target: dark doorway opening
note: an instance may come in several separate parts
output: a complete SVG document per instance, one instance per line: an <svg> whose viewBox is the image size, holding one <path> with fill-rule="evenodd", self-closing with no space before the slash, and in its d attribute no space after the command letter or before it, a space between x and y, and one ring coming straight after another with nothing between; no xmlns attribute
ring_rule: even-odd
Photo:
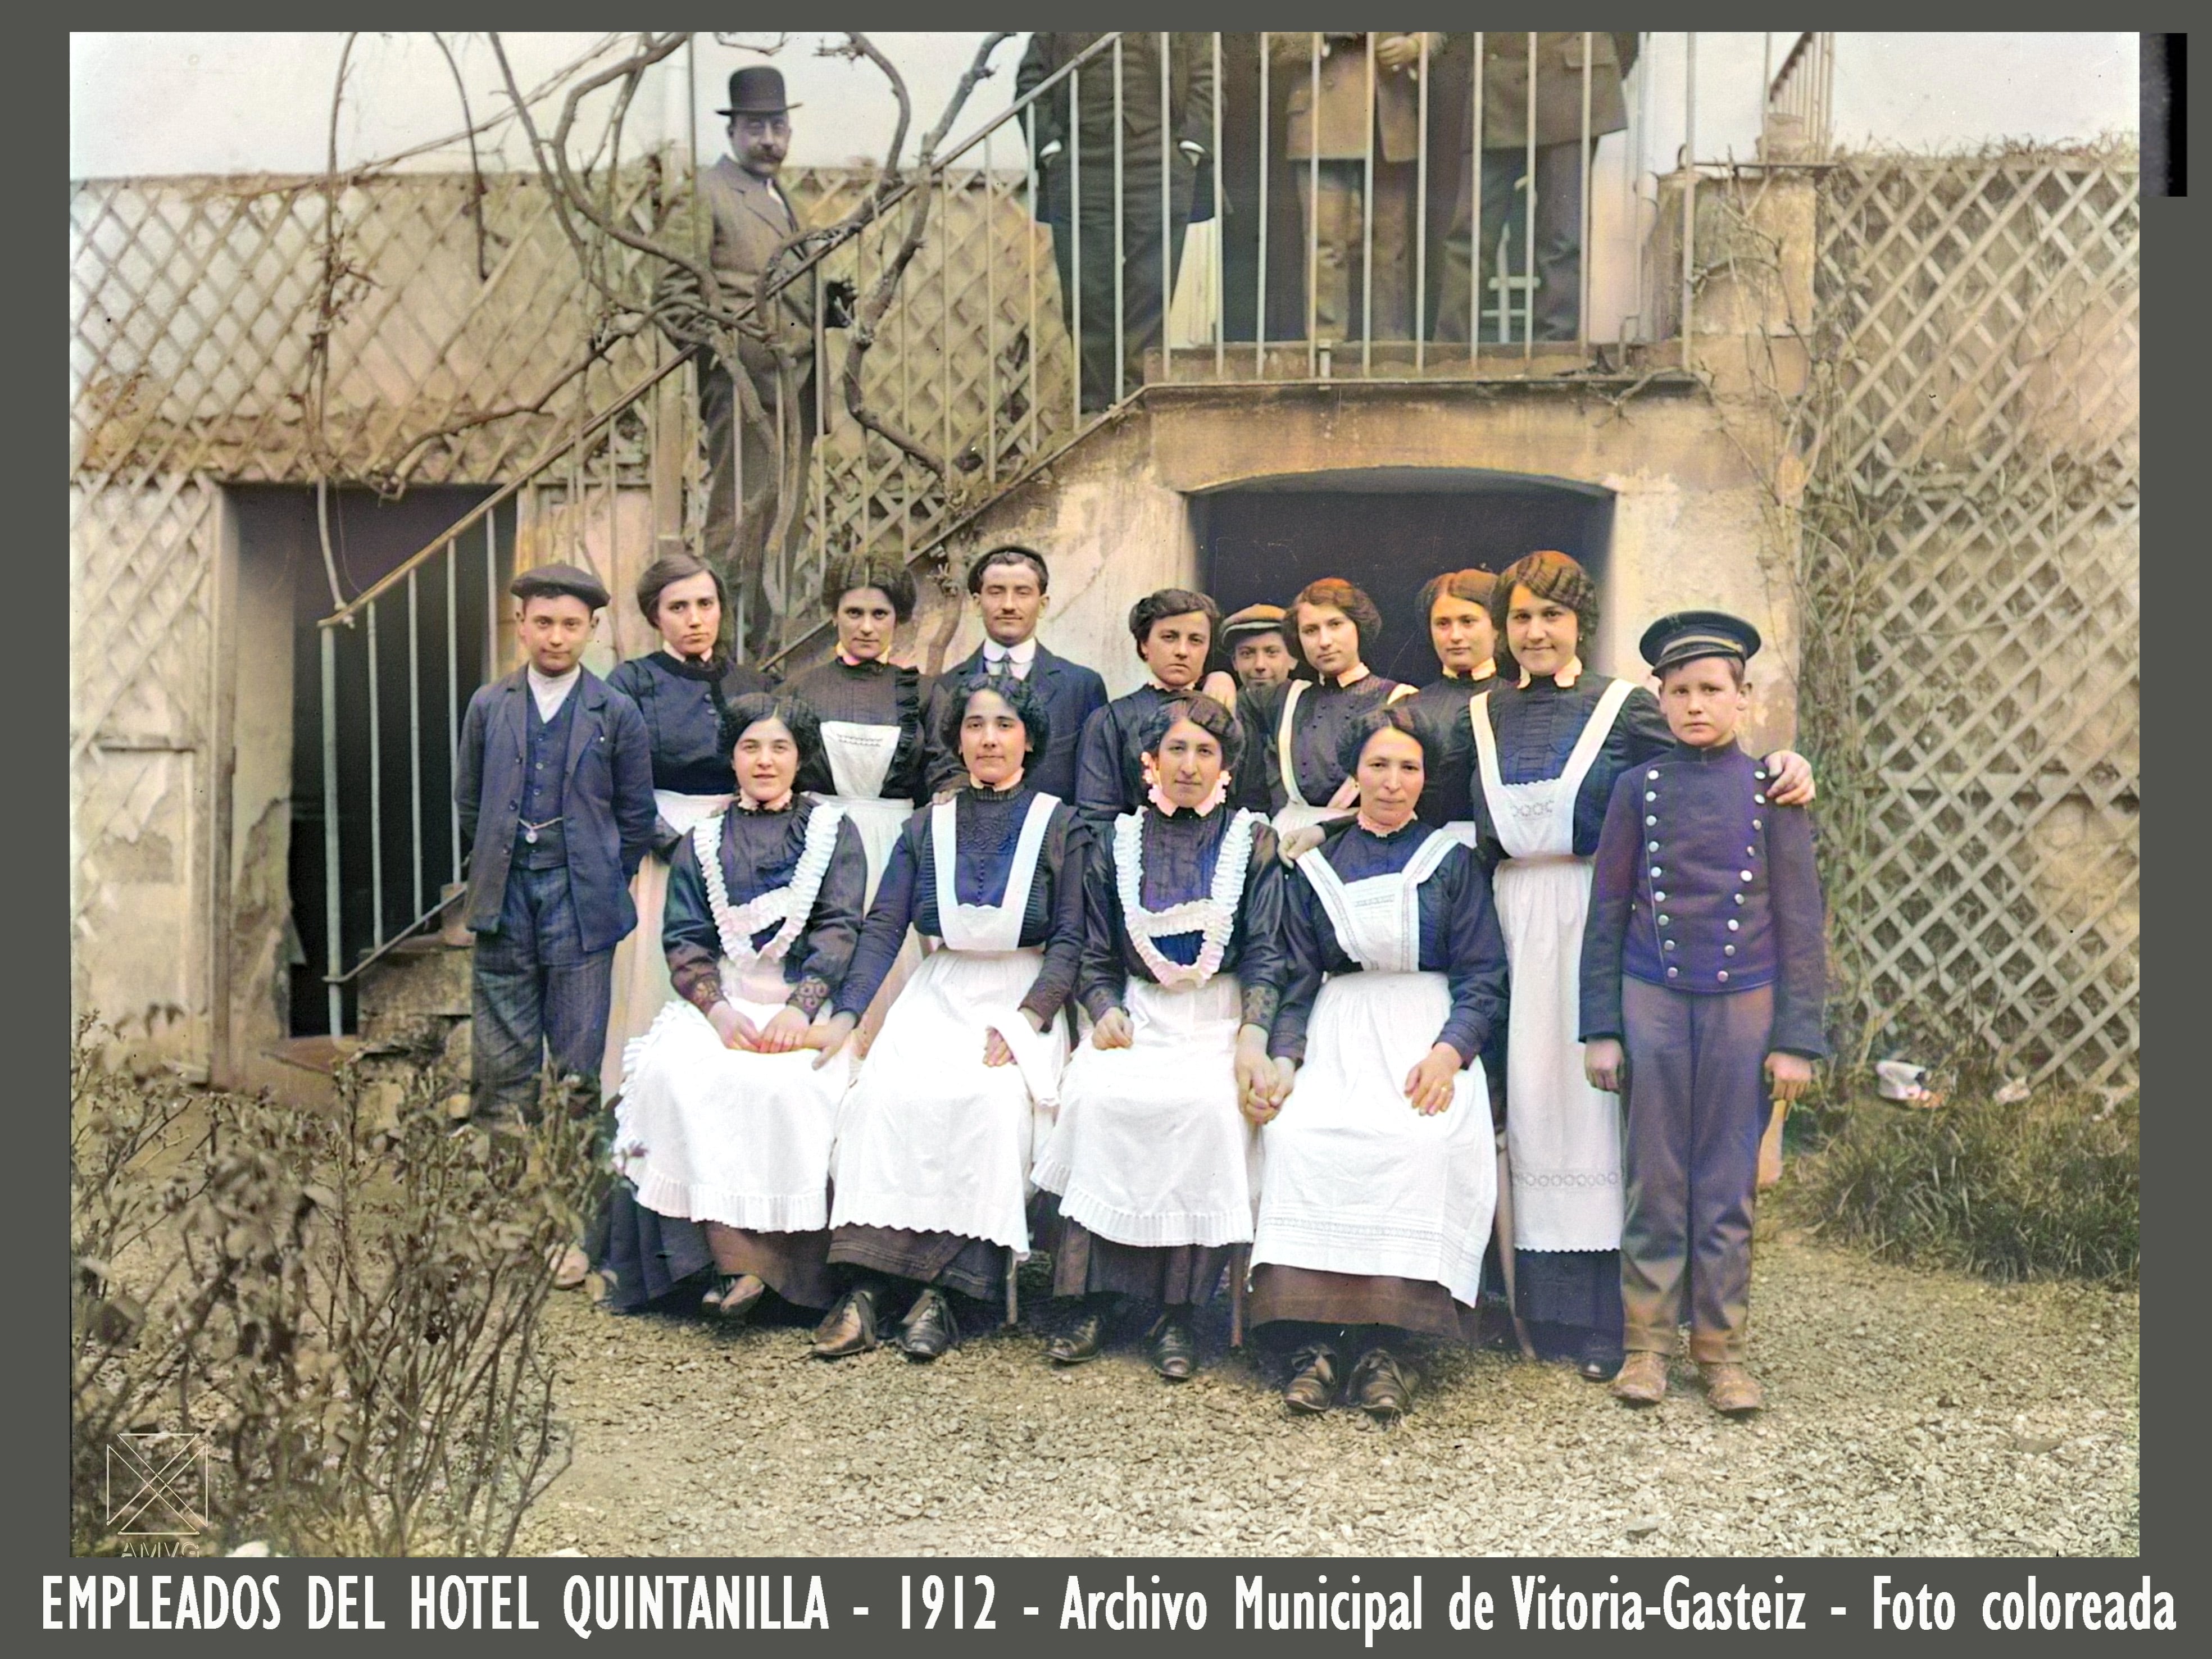
<svg viewBox="0 0 2212 1659"><path fill-rule="evenodd" d="M450 825L449 702L459 714L490 662L485 531L480 524L460 536L451 608L453 675L448 679L448 595L444 558L429 560L414 583L412 619L406 582L377 605L375 723L379 810L373 814L368 630L363 619L335 631L341 961L349 968L380 934L389 937L416 919L417 891L434 906L440 885L456 878ZM331 1034L329 1006L321 619L335 612L313 489L270 486L234 489L240 546L259 568L283 568L293 592L290 825L288 884L294 940L288 1001L292 1037ZM329 491L330 542L339 592L349 601L401 565L485 499L488 488L435 485L387 501L364 489ZM494 514L492 586L502 595L512 568L514 520L509 503ZM343 1027L354 1024L351 988L347 988Z"/></svg>
<svg viewBox="0 0 2212 1659"><path fill-rule="evenodd" d="M1473 567L1497 571L1533 550L1554 548L1577 558L1602 586L1612 528L1613 493L1601 487L1522 474L1422 471L1402 481L1369 474L1298 477L1218 491L1199 499L1202 508L1203 580L1226 614L1254 602L1285 603L1307 582L1330 574L1349 579L1369 594L1383 617L1382 635L1366 653L1370 667L1389 678L1425 684L1438 672L1424 619L1416 613L1421 584L1440 571Z"/></svg>

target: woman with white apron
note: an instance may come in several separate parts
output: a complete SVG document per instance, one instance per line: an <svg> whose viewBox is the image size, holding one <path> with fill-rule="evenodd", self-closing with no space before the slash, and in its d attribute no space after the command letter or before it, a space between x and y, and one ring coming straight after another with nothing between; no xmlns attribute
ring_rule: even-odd
<svg viewBox="0 0 2212 1659"><path fill-rule="evenodd" d="M1413 1379L1401 1359L1412 1340L1469 1337L1495 1202L1496 1157L1484 1074L1474 1063L1505 1002L1505 956L1482 872L1467 848L1415 818L1427 758L1416 721L1402 708L1382 708L1346 734L1361 795L1356 819L1298 858L1285 900L1287 977L1269 1048L1290 1073L1287 1098L1261 1109L1265 1173L1253 1247L1249 1320L1262 1343L1291 1351L1285 1404L1300 1413L1326 1411L1348 1382L1349 1403L1378 1419L1394 1418L1411 1403Z"/></svg>
<svg viewBox="0 0 2212 1659"><path fill-rule="evenodd" d="M721 636L726 608L721 577L702 562L681 553L654 561L640 576L635 594L640 609L661 637L659 649L619 664L608 674L608 684L635 702L649 732L658 817L653 852L642 861L630 885L638 925L617 946L611 967L610 1015L601 1075L603 1098L612 1101L623 1088L624 1052L675 995L661 951L660 927L671 860L683 838L702 819L722 810L731 801L731 752L721 742L720 719L730 698L769 689L769 681L755 669L732 662Z"/></svg>
<svg viewBox="0 0 2212 1659"><path fill-rule="evenodd" d="M825 1259L830 1161L837 1109L850 1076L847 1061L817 1068L809 1043L829 996L845 976L860 933L866 864L858 834L842 809L794 791L802 759L819 744L811 712L791 697L753 693L733 700L727 720L738 793L730 809L700 821L678 848L672 866L661 939L675 995L626 1054L628 1085L617 1106L612 1160L623 1180L611 1197L602 1264L612 1280L610 1305L625 1311L665 1292L659 1284L665 1239L684 1224L699 1224L715 1272L704 1310L741 1319L769 1290L799 1307L826 1308L834 1295Z"/></svg>
<svg viewBox="0 0 2212 1659"><path fill-rule="evenodd" d="M1365 592L1342 579L1326 578L1307 585L1287 609L1300 651L1317 678L1249 686L1240 694L1238 714L1249 742L1259 750L1238 792L1239 805L1268 814L1279 837L1297 836L1286 856L1313 844L1310 830L1349 818L1356 805L1356 792L1339 754L1340 738L1350 726L1376 707L1413 696L1414 688L1376 675L1364 665L1363 652L1381 633L1380 614Z"/></svg>
<svg viewBox="0 0 2212 1659"><path fill-rule="evenodd" d="M1257 1139L1241 1108L1275 1076L1266 1047L1282 981L1279 932L1283 872L1271 832L1260 815L1224 804L1240 739L1231 710L1206 696L1188 695L1158 707L1139 733L1147 805L1110 821L1106 848L1093 848L1085 874L1085 933L1076 997L1094 1024L1062 1075L1058 1121L1036 1155L1035 1184L1060 1198L1053 1251L1054 1297L1076 1299L1072 1322L1048 1344L1047 1358L1060 1364L1083 1363L1102 1352L1117 1298L1153 1312L1146 1340L1156 1371L1173 1382L1194 1372L1198 1350L1188 1310L1210 1300L1237 1244L1251 1240Z"/></svg>
<svg viewBox="0 0 2212 1659"><path fill-rule="evenodd" d="M1596 623L1596 588L1579 563L1561 552L1532 553L1498 574L1492 605L1502 649L1499 678L1469 710L1477 762L1470 800L1510 961L1512 994L1506 1053L1507 1133L1512 1187L1516 1307L1540 1357L1571 1361L1590 1380L1611 1379L1624 1361L1619 1250L1626 1202L1620 1178L1623 1123L1619 1097L1593 1089L1585 1078L1579 1033L1579 966L1595 853L1613 786L1621 771L1669 749L1673 738L1652 692L1584 669L1577 648ZM1773 799L1796 804L1812 798L1809 767L1786 750L1768 758L1779 780Z"/></svg>
<svg viewBox="0 0 2212 1659"><path fill-rule="evenodd" d="M845 1105L835 1162L830 1262L844 1268L848 1289L817 1332L816 1354L834 1358L876 1346L878 1304L890 1297L903 1312L896 1341L912 1358L933 1359L959 1338L950 1291L988 1297L1000 1286L1008 1258L1027 1255L1030 1162L1040 1127L1048 1127L1067 1046L1060 1012L1073 988L1081 948L1083 846L1073 806L1024 784L1024 762L1048 742L1048 721L1036 692L1013 678L975 676L946 705L945 744L963 757L967 786L908 820L895 847L825 1036L824 1061L832 1060L890 968L908 927L937 942L890 1009Z"/></svg>

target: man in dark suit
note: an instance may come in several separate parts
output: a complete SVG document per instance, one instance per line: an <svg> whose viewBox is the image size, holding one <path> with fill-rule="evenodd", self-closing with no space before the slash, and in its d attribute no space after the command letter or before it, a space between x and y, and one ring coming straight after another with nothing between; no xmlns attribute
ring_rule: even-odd
<svg viewBox="0 0 2212 1659"><path fill-rule="evenodd" d="M1043 557L1031 549L1009 544L987 550L969 567L968 589L977 599L987 637L983 645L940 675L933 687L925 724L927 748L927 783L933 793L957 787L965 773L959 753L945 747L941 736L946 704L974 675L1007 673L1027 683L1045 702L1050 732L1049 746L1025 769L1025 781L1073 805L1076 798L1079 749L1085 722L1108 702L1103 679L1095 671L1048 652L1034 636L1046 602L1049 576Z"/></svg>
<svg viewBox="0 0 2212 1659"><path fill-rule="evenodd" d="M747 375L768 419L771 437L743 419L730 367L708 350L696 360L700 406L712 471L703 543L739 606L744 656L756 660L773 641L773 621L794 597L782 592L786 553L802 527L804 484L817 432L813 279L805 276L781 289L776 300L738 334L738 367ZM736 70L729 80L728 154L697 176L699 204L711 217L708 260L726 307L740 307L754 297L768 260L801 226L776 178L791 145L790 110L780 70L754 66ZM686 342L699 336L680 307L697 286L690 272L671 265L661 276L657 301L677 307L670 330ZM788 490L793 507L781 546L769 547L769 533Z"/></svg>
<svg viewBox="0 0 2212 1659"><path fill-rule="evenodd" d="M656 816L648 734L635 703L582 666L580 656L608 592L591 574L562 563L526 569L511 584L526 661L521 669L476 691L462 728L455 790L462 836L471 848L465 921L474 933L472 1024L475 1113L488 1119L535 1113L540 1063L548 1050L559 1073L580 1078L594 1105L609 1012L613 948L636 924L628 884L653 841Z"/></svg>
<svg viewBox="0 0 2212 1659"><path fill-rule="evenodd" d="M1201 167L1212 155L1214 95L1211 37L1200 33L1169 35L1167 105L1162 108L1160 33L1129 31L1120 40L1120 120L1116 122L1115 47L1109 46L1042 94L1030 118L1040 214L1051 224L1065 321L1075 334L1074 296L1081 292L1080 406L1086 412L1103 410L1142 383L1142 354L1163 344L1164 320ZM1025 96L1099 40L1099 33L1033 33L1017 75L1016 97ZM1122 312L1121 368L1117 384L1115 319L1117 270ZM1164 283L1162 238L1164 198L1169 222ZM1118 136L1120 264L1115 263ZM1081 270L1074 269L1079 230Z"/></svg>
<svg viewBox="0 0 2212 1659"><path fill-rule="evenodd" d="M1534 33L1534 204L1533 335L1540 342L1576 339L1580 319L1583 141L1626 129L1628 118L1621 85L1638 56L1638 33L1561 31ZM1443 279L1432 334L1438 340L1466 342L1472 302L1480 301L1485 340L1498 338L1489 283L1502 230L1511 216L1510 270L1516 277L1528 266L1528 206L1519 186L1528 168L1531 109L1531 35L1525 32L1488 32L1483 37L1480 224L1479 240L1470 247L1474 214L1472 176L1464 151L1473 131L1473 109L1463 106L1458 121L1460 187L1457 208L1444 240ZM1455 53L1467 53L1455 90L1472 105L1472 40L1459 35L1452 42ZM1582 108L1585 62L1589 81L1589 125L1584 133Z"/></svg>

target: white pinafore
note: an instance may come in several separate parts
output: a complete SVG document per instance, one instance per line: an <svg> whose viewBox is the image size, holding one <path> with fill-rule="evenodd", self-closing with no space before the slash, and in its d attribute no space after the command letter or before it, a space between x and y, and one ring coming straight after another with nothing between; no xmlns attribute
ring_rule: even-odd
<svg viewBox="0 0 2212 1659"><path fill-rule="evenodd" d="M1222 1246L1251 1238L1256 1138L1239 1110L1233 1057L1243 1012L1240 982L1218 967L1236 925L1260 814L1240 811L1223 835L1208 896L1154 912L1142 908L1142 813L1126 814L1115 820L1112 849L1121 912L1134 948L1159 982L1129 975L1122 1000L1134 1033L1129 1048L1102 1050L1086 1042L1077 1050L1062 1077L1058 1123L1038 1152L1034 1183L1061 1195L1061 1212L1103 1238L1135 1247ZM1158 950L1158 939L1194 933L1203 935L1198 961L1179 965Z"/></svg>
<svg viewBox="0 0 2212 1659"><path fill-rule="evenodd" d="M904 799L884 799L881 793L902 737L902 726L823 720L818 727L836 792L831 798L848 812L861 838L868 865L866 902L872 904L890 850L915 806Z"/></svg>
<svg viewBox="0 0 2212 1659"><path fill-rule="evenodd" d="M1492 873L1493 895L1510 963L1511 991L1507 1043L1507 1130L1516 1249L1536 1251L1598 1251L1620 1248L1624 1217L1621 1108L1618 1096L1593 1089L1585 1079L1579 1032L1580 963L1592 878L1591 860L1572 852L1576 799L1633 686L1619 678L1607 685L1558 778L1519 784L1503 783L1486 691L1470 708L1482 792L1505 857Z"/></svg>
<svg viewBox="0 0 2212 1659"><path fill-rule="evenodd" d="M625 1061L629 1085L617 1109L616 1164L635 1185L639 1203L663 1215L767 1231L812 1231L826 1225L829 1177L838 1108L851 1079L850 1061L843 1054L817 1071L814 1049L771 1054L726 1048L702 1011L680 998L669 1001L645 1035L630 1043ZM758 1029L782 1010L789 994L782 968L791 945L805 926L833 857L842 810L823 802L813 809L790 881L741 905L731 904L721 866L722 814L702 820L690 831L722 948L721 972L725 999ZM771 926L776 932L757 951L752 938Z"/></svg>
<svg viewBox="0 0 2212 1659"><path fill-rule="evenodd" d="M662 949L662 929L670 866L666 860L648 853L632 880L631 891L637 918L636 927L617 946L611 970L610 1016L600 1076L603 1097L612 1101L623 1088L628 1046L648 1030L663 1008L677 999ZM729 794L698 795L655 789L657 816L679 835L689 834L700 821L726 811L732 799Z"/></svg>
<svg viewBox="0 0 2212 1659"><path fill-rule="evenodd" d="M1310 804L1304 798L1297 781L1294 754L1295 714L1309 683L1293 679L1287 687L1276 733L1276 744L1279 771L1287 796L1286 804L1274 814L1271 823L1279 836L1314 825L1336 822L1351 816L1353 809Z"/></svg>
<svg viewBox="0 0 2212 1659"><path fill-rule="evenodd" d="M1032 799L1015 848L1004 894L997 905L962 904L955 896L956 804L949 799L929 809L941 945L925 957L886 1016L846 1103L836 1154L832 1225L855 1224L981 1237L1025 1255L1029 1243L1024 1209L1033 1146L1050 1125L1066 1049L1064 1023L1056 1018L1036 1034L1017 1006L1042 966L1042 948L1019 945L1022 923L1056 798L1042 793ZM1015 1055L1014 1065L992 1068L982 1062L988 1032L998 1030Z"/></svg>
<svg viewBox="0 0 2212 1659"><path fill-rule="evenodd" d="M1261 1130L1266 1168L1250 1261L1356 1275L1388 1275L1444 1285L1462 1304L1475 1303L1495 1206L1497 1163L1485 1080L1479 1065L1456 1073L1450 1105L1432 1117L1415 1113L1403 1091L1406 1077L1433 1046L1451 1008L1447 975L1419 970L1418 888L1458 843L1437 833L1425 839L1401 872L1344 883L1316 848L1297 861L1322 905L1340 944L1364 970L1330 976L1318 994L1309 1028L1306 1060L1280 1113Z"/></svg>

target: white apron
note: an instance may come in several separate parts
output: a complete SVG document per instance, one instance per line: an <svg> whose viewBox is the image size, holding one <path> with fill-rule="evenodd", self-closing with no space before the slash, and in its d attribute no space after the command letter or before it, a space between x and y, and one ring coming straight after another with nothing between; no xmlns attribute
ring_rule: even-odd
<svg viewBox="0 0 2212 1659"><path fill-rule="evenodd" d="M1592 879L1591 860L1572 853L1576 798L1632 687L1617 678L1604 690L1559 778L1514 785L1503 783L1486 691L1470 708L1482 791L1505 857L1492 874L1493 894L1511 973L1507 1054L1507 1134L1516 1249L1541 1251L1617 1250L1624 1220L1621 1106L1618 1096L1589 1086L1578 1038L1581 954Z"/></svg>
<svg viewBox="0 0 2212 1659"><path fill-rule="evenodd" d="M1443 1285L1462 1304L1476 1303L1496 1199L1496 1157L1483 1073L1474 1065L1456 1073L1450 1105L1432 1117L1415 1113L1402 1091L1406 1077L1433 1046L1450 1010L1447 975L1419 970L1418 886L1456 843L1434 835L1400 873L1343 884L1316 848L1297 861L1324 906L1340 942L1364 970L1329 977L1317 997L1309 1031L1307 1060L1279 1114L1261 1131L1267 1165L1250 1261L1356 1275L1388 1275Z"/></svg>
<svg viewBox="0 0 2212 1659"><path fill-rule="evenodd" d="M817 1071L813 1049L768 1055L726 1048L703 1013L688 1001L673 998L625 1056L630 1085L617 1109L616 1164L635 1182L640 1203L663 1215L764 1231L812 1231L826 1225L830 1167L838 1106L850 1081L850 1060L842 1055ZM775 1017L788 999L781 964L812 910L835 848L841 811L824 803L808 819L804 846L788 884L738 906L730 903L719 855L723 816L706 819L691 830L723 951L721 970L726 1000L758 1028ZM773 923L778 931L756 952L751 938Z"/></svg>
<svg viewBox="0 0 2212 1659"><path fill-rule="evenodd" d="M890 851L915 808L906 799L885 799L880 794L896 756L902 729L899 726L829 720L821 722L820 731L836 792L832 799L847 811L861 839L868 866L864 907L872 906ZM886 1013L922 957L918 938L909 930L897 957L860 1019L855 1050L863 1056L872 1046Z"/></svg>
<svg viewBox="0 0 2212 1659"><path fill-rule="evenodd" d="M959 904L955 899L955 804L948 800L931 809L936 889L944 946L927 955L888 1013L845 1103L836 1157L831 1225L857 1224L980 1237L1026 1255L1028 1174L1040 1129L1048 1129L1066 1050L1064 1023L1055 1018L1040 1035L1017 1006L1042 967L1042 949L1018 945L1022 921L1056 796L1034 797L1017 843L1002 901L997 906ZM983 1064L986 1034L997 1030L1015 1055L1015 1065L993 1068Z"/></svg>
<svg viewBox="0 0 2212 1659"><path fill-rule="evenodd" d="M1160 982L1128 976L1122 1000L1134 1031L1131 1047L1102 1051L1086 1042L1076 1050L1062 1078L1057 1123L1038 1152L1034 1184L1061 1195L1061 1212L1103 1238L1131 1246L1224 1246L1252 1237L1256 1136L1239 1110L1233 1060L1243 1008L1239 982L1218 969L1240 907L1258 813L1239 812L1223 837L1209 896L1156 912L1142 908L1141 812L1116 819L1112 848L1121 908L1133 945ZM1158 951L1156 940L1195 932L1204 935L1198 962L1182 966Z"/></svg>
<svg viewBox="0 0 2212 1659"><path fill-rule="evenodd" d="M1296 710L1309 683L1293 679L1288 685L1276 734L1276 746L1280 774L1287 796L1286 804L1273 815L1271 824L1279 836L1316 824L1335 823L1352 815L1353 808L1337 809L1307 802L1301 793L1295 766L1293 738Z"/></svg>
<svg viewBox="0 0 2212 1659"><path fill-rule="evenodd" d="M617 945L611 971L610 1013L601 1072L602 1097L611 1101L623 1088L626 1052L630 1043L647 1032L664 1007L678 999L668 973L663 949L662 931L670 865L657 854L647 854L633 878L630 889L637 917L636 927ZM657 815L679 834L688 834L702 820L727 809L731 795L695 795L655 789Z"/></svg>

